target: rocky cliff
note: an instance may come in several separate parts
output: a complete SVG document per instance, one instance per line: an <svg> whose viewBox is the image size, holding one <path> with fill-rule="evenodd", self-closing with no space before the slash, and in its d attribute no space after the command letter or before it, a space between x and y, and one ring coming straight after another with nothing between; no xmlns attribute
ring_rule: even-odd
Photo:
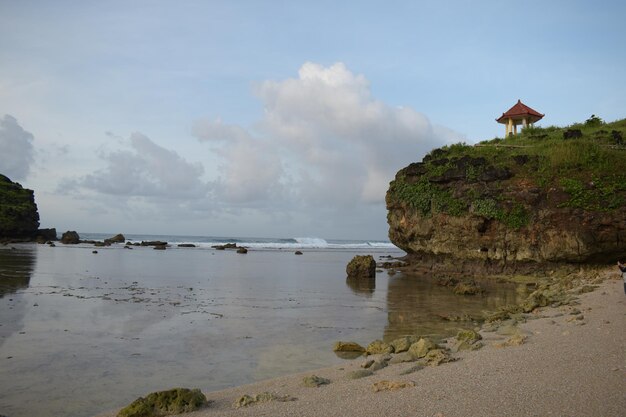
<svg viewBox="0 0 626 417"><path fill-rule="evenodd" d="M520 136L483 142L473 146L458 144L434 150L421 161L399 170L386 195L390 240L408 253L408 259L429 269L491 271L533 269L555 263L613 263L619 258L626 258L626 150L622 138L626 129L626 119L608 124L594 117L585 123L563 128L527 128Z"/></svg>
<svg viewBox="0 0 626 417"><path fill-rule="evenodd" d="M32 190L24 189L20 184L12 182L9 178L0 174L0 239L10 239L21 238L28 239L33 238L38 234L39 220L39 216L34 199L34 194Z"/></svg>

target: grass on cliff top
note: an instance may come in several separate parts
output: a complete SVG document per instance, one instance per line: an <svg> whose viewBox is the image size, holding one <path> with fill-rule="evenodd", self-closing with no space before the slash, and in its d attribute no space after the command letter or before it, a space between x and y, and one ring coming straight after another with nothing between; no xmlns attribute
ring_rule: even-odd
<svg viewBox="0 0 626 417"><path fill-rule="evenodd" d="M406 184L401 175L392 182L388 199L403 201L418 209L425 215L441 211L454 216L462 215L470 210L476 214L498 220L513 228L523 227L530 220L529 215L533 209L507 195L507 184L514 182L527 188L535 187L543 190L556 189L564 191L570 198L560 206L596 211L609 211L626 205L626 118L607 124L594 115L585 122L565 127L529 127L522 130L521 134L503 139L497 138L474 145L456 144L433 150L423 160L428 172L416 183ZM491 195L484 195L484 188L471 184L477 184L483 167L470 164L465 167L465 188L461 192L433 182L433 179L455 169L455 160L466 158L482 158L492 167L510 170L513 174L513 179L491 182ZM575 131L575 138L566 138L568 132ZM517 163L515 159L523 158L525 163Z"/></svg>
<svg viewBox="0 0 626 417"><path fill-rule="evenodd" d="M511 163L508 157L519 155L537 156L541 157L539 169L548 170L556 174L574 174L574 169L582 176L593 174L600 175L604 174L609 175L626 172L626 124L626 119L619 120L611 123L605 123L595 115L583 123L579 123L564 127L529 127L522 129L521 134L503 139L499 138L481 142L474 146L463 144L457 144L442 148L445 152L447 158L460 157L466 155L477 157L484 157L496 165ZM580 138L564 139L564 132L578 130L581 134ZM623 138L621 144L616 140L616 136Z"/></svg>

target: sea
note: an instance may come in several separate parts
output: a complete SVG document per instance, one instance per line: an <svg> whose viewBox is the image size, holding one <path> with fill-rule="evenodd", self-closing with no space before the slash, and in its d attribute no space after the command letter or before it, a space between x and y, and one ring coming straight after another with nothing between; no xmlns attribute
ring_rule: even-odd
<svg viewBox="0 0 626 417"><path fill-rule="evenodd" d="M436 284L436 276L412 276L379 267L373 280L347 280L346 265L354 255L373 255L379 264L403 257L405 253L386 240L334 240L315 237L277 238L253 238L153 235L125 235L127 242L168 241L167 250L121 244L101 247L86 243L76 245L11 244L0 247L0 415L10 417L89 416L119 408L150 392L177 387L199 388L208 392L284 375L345 363L346 359L332 353L334 341L352 341L365 345L377 339L389 341L404 335L426 335L436 338L452 336L461 328L474 327L475 321L450 321L451 317L478 317L485 311L518 301L525 289L511 284L484 283L485 295L461 297ZM247 255L212 247L229 243L249 248ZM82 240L102 240L115 234L79 233ZM178 247L190 243L196 247Z"/></svg>

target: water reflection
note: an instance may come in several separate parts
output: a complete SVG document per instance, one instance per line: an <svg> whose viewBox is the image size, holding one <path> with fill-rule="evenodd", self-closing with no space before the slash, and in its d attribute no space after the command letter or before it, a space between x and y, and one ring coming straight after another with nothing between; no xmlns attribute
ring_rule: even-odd
<svg viewBox="0 0 626 417"><path fill-rule="evenodd" d="M29 284L31 276L35 267L35 256L33 251L29 248L14 249L10 247L0 248L0 299L7 294L14 293L20 289L27 288Z"/></svg>
<svg viewBox="0 0 626 417"><path fill-rule="evenodd" d="M28 288L32 274L35 268L36 259L34 251L32 247L13 249L10 247L2 247L0 250L0 347L14 334L23 329L24 317L27 311L27 307L19 290Z"/></svg>
<svg viewBox="0 0 626 417"><path fill-rule="evenodd" d="M485 295L463 296L454 294L450 289L436 284L436 278L428 275L412 275L398 274L389 279L387 296L388 320L384 333L384 340L389 341L405 335L430 335L434 337L448 337L455 334L459 328L474 327L471 318L480 318L484 310L493 310L501 306L518 302L520 295L515 284L487 282L481 282L481 286L486 290ZM466 318L466 321L448 321L450 317Z"/></svg>
<svg viewBox="0 0 626 417"><path fill-rule="evenodd" d="M376 278L362 278L348 277L346 281L347 286L357 295L363 296L371 298L375 290L376 286Z"/></svg>

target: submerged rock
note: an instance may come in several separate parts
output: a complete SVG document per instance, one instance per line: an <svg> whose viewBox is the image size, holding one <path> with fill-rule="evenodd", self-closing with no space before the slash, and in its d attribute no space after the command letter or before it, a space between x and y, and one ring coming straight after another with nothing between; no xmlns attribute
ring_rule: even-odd
<svg viewBox="0 0 626 417"><path fill-rule="evenodd" d="M374 278L376 273L376 263L374 259L371 255L357 255L349 262L346 268L346 271L349 278Z"/></svg>
<svg viewBox="0 0 626 417"><path fill-rule="evenodd" d="M247 249L243 247L239 247L236 252L239 254L247 254L248 252L248 250Z"/></svg>
<svg viewBox="0 0 626 417"><path fill-rule="evenodd" d="M151 393L148 396L139 398L118 413L117 417L153 417L190 412L204 407L209 404L204 394L198 389L175 388L170 390Z"/></svg>

